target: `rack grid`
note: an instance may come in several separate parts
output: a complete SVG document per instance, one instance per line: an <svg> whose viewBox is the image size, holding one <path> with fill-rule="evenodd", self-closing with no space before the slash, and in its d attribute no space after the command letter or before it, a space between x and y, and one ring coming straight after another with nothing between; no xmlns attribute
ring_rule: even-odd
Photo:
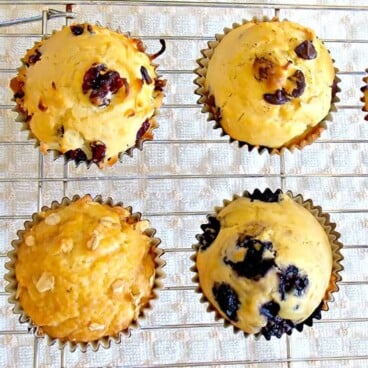
<svg viewBox="0 0 368 368"><path fill-rule="evenodd" d="M368 6L342 0L336 5L322 5L318 0L299 4L275 1L244 2L224 1L74 1L72 6L68 1L0 1L0 99L0 263L4 264L11 241L30 215L53 200L79 193L101 194L131 205L151 221L162 241L166 261L164 287L150 314L130 336L107 350L86 353L61 351L29 333L25 325L19 324L7 302L4 281L0 281L0 367L213 367L234 366L287 368L322 367L366 367L368 363L368 201L367 185L368 181L368 129L360 101L360 89L368 58L368 32L365 28ZM323 207L337 224L342 236L345 269L339 292L322 319L300 333L268 341L245 337L215 321L194 291L190 269L191 246L206 215L234 193L266 187L280 188L302 194ZM160 128L155 131L155 141L145 143L144 150L103 172L95 168L65 166L62 159L54 161L52 155L42 156L16 122L8 82L15 73L25 49L52 31L75 20L97 22L126 31L144 40L149 50L157 49L159 38L167 39L167 52L158 59L160 72L168 81L165 102L159 117ZM296 21L312 27L324 41L336 61L341 81L340 101L327 130L316 143L300 151L276 157L240 149L213 130L196 101L193 68L202 48L226 27L243 19L274 15ZM1 280L5 269L1 267Z"/></svg>

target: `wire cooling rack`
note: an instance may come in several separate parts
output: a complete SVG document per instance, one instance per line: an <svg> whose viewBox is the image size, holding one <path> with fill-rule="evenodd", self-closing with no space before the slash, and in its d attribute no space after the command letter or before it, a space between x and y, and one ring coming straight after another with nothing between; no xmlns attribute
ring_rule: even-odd
<svg viewBox="0 0 368 368"><path fill-rule="evenodd" d="M77 193L101 194L130 205L152 221L165 251L166 269L165 286L154 309L129 338L107 350L101 349L96 353L60 351L55 347L48 347L43 339L34 338L12 313L2 281L0 287L0 367L213 367L234 366L286 368L323 367L366 367L368 363L368 241L368 129L359 101L363 75L368 63L368 32L366 26L368 7L355 1L335 1L333 5L322 5L318 2L265 1L253 3L198 1L75 1L71 6L65 1L36 2L32 1L0 1L0 125L0 263L6 263L6 253L22 224L43 205ZM194 291L190 269L191 246L207 213L234 193L266 187L288 189L312 199L331 215L342 235L345 272L336 299L322 319L302 332L269 341L247 338L215 321ZM102 172L95 168L65 166L63 160L41 155L14 120L13 103L8 85L25 50L41 37L73 21L97 22L126 31L144 40L151 52L159 47L158 39L163 38L167 40L167 53L159 59L161 73L168 81L167 95L159 119L160 127L156 132L154 141L146 143L143 151ZM212 129L196 102L193 85L195 62L206 43L224 28L243 19L274 15L296 21L315 29L335 58L341 80L340 102L328 129L317 142L299 152L287 153L281 158L240 149ZM0 267L1 278L5 270Z"/></svg>

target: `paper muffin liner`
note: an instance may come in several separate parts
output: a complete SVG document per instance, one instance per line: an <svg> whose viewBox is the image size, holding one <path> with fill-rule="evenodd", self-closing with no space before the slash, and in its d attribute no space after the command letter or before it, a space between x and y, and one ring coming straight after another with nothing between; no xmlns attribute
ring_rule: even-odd
<svg viewBox="0 0 368 368"><path fill-rule="evenodd" d="M6 254L9 260L4 266L8 271L3 278L8 282L5 288L6 292L10 293L8 300L10 304L14 305L13 309L14 314L19 315L19 322L28 324L28 331L33 333L36 337L45 338L49 346L56 344L60 351L66 347L72 352L79 348L81 352L86 352L89 348L95 352L101 347L108 349L112 342L120 343L123 336L130 337L132 330L139 328L139 322L145 320L147 312L152 312L154 303L158 298L158 292L163 286L162 281L165 275L162 269L165 265L165 261L161 258L164 252L159 246L161 240L154 236L157 231L153 228L148 228L143 231L144 234L151 238L151 246L150 253L155 263L155 279L152 288L151 296L147 304L143 305L136 320L133 320L129 326L124 330L113 336L105 336L94 341L86 342L70 341L52 337L43 332L42 327L35 324L29 316L27 316L19 302L17 296L17 282L15 272L15 266L17 258L17 250L19 246L24 240L25 231L30 229L43 219L38 212L32 214L32 220L24 223L24 230L19 230L17 233L18 238L12 241L11 245L13 249ZM111 206L119 206L129 211L130 215L128 223L133 224L142 221L140 212L132 213L132 207L124 207L122 202L114 203L110 196L104 201L101 195L91 199L95 202ZM50 206L43 206L41 211L45 211L62 207L66 207L82 197L78 195L74 195L71 199L64 197L61 202L53 201Z"/></svg>
<svg viewBox="0 0 368 368"><path fill-rule="evenodd" d="M159 114L159 110L163 102L160 102L159 106L155 107L153 115L143 122L137 133L137 138L135 144L126 150L118 153L117 158L100 165L92 160L77 160L56 149L49 149L44 154L48 153L53 155L53 159L56 160L61 157L64 157L64 164L66 165L71 161L75 163L76 167L80 165L85 165L88 170L94 163L101 169L107 166L113 166L117 161L122 162L124 156L127 155L133 157L134 150L142 151L144 142L154 140L154 130L160 127L156 120L156 119ZM16 122L20 122L22 124L21 131L27 131L28 135L27 139L34 141L34 148L40 148L40 140L35 136L31 130L28 122L31 117L22 108L15 98L17 93L15 91L12 101L16 103L16 106L11 110L18 114L15 119ZM109 26L105 26L97 22L95 25L123 35L136 41L140 51L146 52L146 47L140 39L134 38L131 37L129 32L123 32L120 28L114 29ZM167 80L162 78L162 75L157 74L154 83L157 82L157 86L154 90L153 95L158 95L157 99L161 100L165 97L164 88L166 86ZM161 50L154 54L146 54L153 60L160 55L166 50L166 45L165 40L160 39L161 46ZM22 57L21 62L21 66L17 68L17 77L20 71L25 67L25 64ZM154 68L156 73L160 64L153 63L151 64ZM33 47L37 45L42 41L35 41ZM52 33L53 35L61 30L54 30ZM70 27L70 25L60 28ZM49 38L48 36L43 39Z"/></svg>
<svg viewBox="0 0 368 368"><path fill-rule="evenodd" d="M364 76L363 79L364 84L360 89L363 94L363 95L360 99L361 102L363 102L363 106L361 110L365 112L368 112L368 99L367 101L368 95L368 76ZM368 115L367 113L364 117L365 120L368 121ZM364 70L366 71L364 72L368 73L368 68Z"/></svg>
<svg viewBox="0 0 368 368"><path fill-rule="evenodd" d="M294 325L290 332L284 332L282 335L286 333L290 335L294 329L301 332L306 324L308 326L313 326L313 321L321 319L321 311L328 311L329 308L328 303L334 301L333 293L339 291L338 283L341 279L340 272L344 269L341 263L343 259L341 252L343 246L339 239L341 234L336 231L336 224L330 221L330 215L323 212L321 207L314 204L311 199L304 199L300 193L295 195L290 191L284 192L297 203L309 211L317 220L326 232L330 243L332 252L332 271L328 287L320 304L309 317L302 322ZM200 241L204 244L211 244L214 240L220 230L217 219L218 213L233 201L241 197L250 197L263 194L270 195L276 195L284 193L280 189L273 191L268 188L263 191L257 189L252 193L244 191L242 195L233 195L232 200L223 200L223 207L215 207L215 213L207 215L208 223L200 225L203 233L195 235L198 242L192 246L194 253L191 258L194 264L190 269L195 274L192 280L196 285L195 292L201 295L200 302L207 306L207 312L213 313L215 321L222 321L224 327L232 327L234 333L242 332L245 337L253 336L257 339L263 337L269 341L270 337L266 337L262 332L255 334L249 334L239 328L223 317L208 299L201 288L197 266L196 264L197 256L201 246ZM206 239L203 235L206 233L211 235Z"/></svg>
<svg viewBox="0 0 368 368"><path fill-rule="evenodd" d="M196 60L199 67L193 71L199 76L193 81L198 87L194 92L201 97L196 102L202 106L202 113L208 113L207 121L215 121L213 129L221 129L221 136L229 136L229 143L237 142L239 148L246 146L249 152L256 150L261 154L265 151L272 155L282 155L287 150L292 152L296 149L300 150L306 146L311 144L321 135L323 131L327 129L327 122L332 121L332 117L331 113L337 111L335 104L340 101L337 95L341 90L338 85L341 81L337 75L338 70L335 66L335 76L332 87L332 93L330 110L323 120L315 126L308 129L301 135L291 140L281 147L275 148L259 145L253 145L247 142L238 140L232 137L225 131L221 125L221 119L219 110L215 102L214 96L209 94L209 92L205 85L208 64L213 55L215 49L224 37L233 30L247 23L260 22L276 22L280 21L277 17L269 18L265 16L260 19L254 16L251 21L243 19L241 24L237 23L233 23L231 28L224 28L223 34L215 34L215 41L209 41L207 44L209 48L201 50L202 57ZM336 61L332 59L333 63Z"/></svg>

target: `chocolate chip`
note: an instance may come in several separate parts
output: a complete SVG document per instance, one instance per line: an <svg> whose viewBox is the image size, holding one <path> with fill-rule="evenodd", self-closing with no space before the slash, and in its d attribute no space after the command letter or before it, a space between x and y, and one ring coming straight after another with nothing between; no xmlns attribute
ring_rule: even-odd
<svg viewBox="0 0 368 368"><path fill-rule="evenodd" d="M137 133L136 138L137 141L141 139L145 133L146 133L150 126L150 122L149 119L146 119L141 126Z"/></svg>
<svg viewBox="0 0 368 368"><path fill-rule="evenodd" d="M105 157L106 151L106 147L104 143L97 141L96 142L92 142L90 145L92 152L92 162L97 163L102 162Z"/></svg>
<svg viewBox="0 0 368 368"><path fill-rule="evenodd" d="M311 60L316 58L317 56L317 52L312 42L308 40L305 40L295 48L295 51L298 56L299 57L306 60Z"/></svg>
<svg viewBox="0 0 368 368"><path fill-rule="evenodd" d="M79 36L79 35L83 34L84 30L84 27L82 25L78 24L76 25L71 25L70 27L71 31L75 36Z"/></svg>
<svg viewBox="0 0 368 368"><path fill-rule="evenodd" d="M247 235L244 239L240 238L235 246L247 249L243 260L238 262L234 262L225 256L223 260L226 265L230 266L235 273L240 277L244 277L253 280L258 280L266 274L271 268L275 266L274 258L270 258L269 256L266 258L263 257L266 250L270 251L274 255L272 243L267 241L262 241L253 238Z"/></svg>
<svg viewBox="0 0 368 368"><path fill-rule="evenodd" d="M253 65L253 70L254 76L258 81L267 80L270 73L271 73L275 66L273 62L263 57L259 58L257 57L254 62Z"/></svg>
<svg viewBox="0 0 368 368"><path fill-rule="evenodd" d="M299 269L293 265L289 265L285 270L281 270L278 275L280 279L279 288L279 292L281 295L281 300L285 300L286 294L292 292L296 296L301 296L307 287L309 283L308 276L300 274Z"/></svg>
<svg viewBox="0 0 368 368"><path fill-rule="evenodd" d="M196 236L196 237L199 242L199 248L202 252L203 251L209 247L213 242L216 238L220 230L220 223L216 217L214 216L208 216L207 219L208 219L208 223L206 224L202 224L201 227L203 234L200 234Z"/></svg>
<svg viewBox="0 0 368 368"><path fill-rule="evenodd" d="M87 162L88 160L86 155L84 151L79 148L78 149L66 151L65 155L67 158L68 159L73 160L78 164L81 162Z"/></svg>
<svg viewBox="0 0 368 368"><path fill-rule="evenodd" d="M152 83L152 79L148 73L147 69L143 66L141 66L140 71L142 76L142 80L146 82L147 84L151 84Z"/></svg>
<svg viewBox="0 0 368 368"><path fill-rule="evenodd" d="M56 85L54 81L52 81L52 85L51 83L53 89L56 89Z"/></svg>
<svg viewBox="0 0 368 368"><path fill-rule="evenodd" d="M262 192L258 189L254 190L255 191L251 194L249 193L245 193L244 196L248 198L252 201L257 200L264 202L270 203L275 202L280 202L281 198L282 190L278 189L274 192L273 193L271 189L267 188L264 192Z"/></svg>
<svg viewBox="0 0 368 368"><path fill-rule="evenodd" d="M160 39L159 41L161 45L161 49L156 53L152 55L150 55L150 59L152 60L156 58L165 52L166 48L166 43L164 39Z"/></svg>
<svg viewBox="0 0 368 368"><path fill-rule="evenodd" d="M263 95L264 100L269 103L275 105L282 105L290 101L290 99L284 89L277 89L274 94L268 93Z"/></svg>
<svg viewBox="0 0 368 368"><path fill-rule="evenodd" d="M292 97L296 98L301 96L304 92L306 84L305 82L305 78L303 72L300 70L296 70L295 72L289 79L292 81L296 84L296 88L293 89L291 93Z"/></svg>
<svg viewBox="0 0 368 368"><path fill-rule="evenodd" d="M239 310L240 302L238 296L234 289L228 284L224 282L220 283L215 283L212 289L212 293L220 308L230 320L234 321L238 321L237 311Z"/></svg>

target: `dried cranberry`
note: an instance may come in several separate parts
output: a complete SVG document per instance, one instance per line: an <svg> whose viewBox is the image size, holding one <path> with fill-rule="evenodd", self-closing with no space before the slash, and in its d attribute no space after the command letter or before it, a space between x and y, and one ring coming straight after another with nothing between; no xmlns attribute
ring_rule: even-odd
<svg viewBox="0 0 368 368"><path fill-rule="evenodd" d="M147 84L151 84L152 83L152 79L149 74L147 70L144 66L141 66L140 71L142 76L142 80L144 80Z"/></svg>
<svg viewBox="0 0 368 368"><path fill-rule="evenodd" d="M78 149L66 151L65 155L68 159L73 160L78 164L81 162L85 162L88 161L87 157L84 151L79 148Z"/></svg>
<svg viewBox="0 0 368 368"><path fill-rule="evenodd" d="M247 235L244 239L239 239L236 245L237 247L246 248L247 250L244 257L242 261L234 262L225 256L223 260L225 264L230 266L235 273L240 277L243 277L254 280L258 280L266 274L271 268L275 266L275 262L274 259L269 257L265 258L263 257L266 250L271 251L273 247L271 242L266 241L262 241L253 238Z"/></svg>
<svg viewBox="0 0 368 368"><path fill-rule="evenodd" d="M196 236L196 237L199 242L199 248L202 252L203 251L209 247L213 242L216 238L220 230L220 223L216 217L214 216L208 216L208 224L202 224L201 227L202 231L203 229L203 234L200 234Z"/></svg>
<svg viewBox="0 0 368 368"><path fill-rule="evenodd" d="M70 27L71 31L75 36L79 36L79 35L83 34L84 30L84 29L83 25L77 24L75 25L71 25Z"/></svg>
<svg viewBox="0 0 368 368"><path fill-rule="evenodd" d="M284 89L277 89L274 94L268 93L263 95L264 100L269 103L275 105L282 105L290 101L290 99Z"/></svg>
<svg viewBox="0 0 368 368"><path fill-rule="evenodd" d="M31 65L36 63L36 62L40 60L42 54L41 53L38 49L36 49L34 54L30 55L28 59L27 65L29 66L31 63Z"/></svg>
<svg viewBox="0 0 368 368"><path fill-rule="evenodd" d="M295 48L295 51L298 56L299 57L306 60L311 60L316 58L317 56L317 52L312 42L308 40L305 40Z"/></svg>
<svg viewBox="0 0 368 368"><path fill-rule="evenodd" d="M308 276L300 274L299 269L293 265L289 265L286 269L281 271L278 275L280 279L279 290L281 296L281 300L285 300L287 293L292 292L296 296L301 296L307 287L309 283Z"/></svg>
<svg viewBox="0 0 368 368"><path fill-rule="evenodd" d="M95 141L97 142L92 142L90 145L92 152L92 162L97 163L102 162L105 157L106 152L106 148L105 144L99 141Z"/></svg>
<svg viewBox="0 0 368 368"><path fill-rule="evenodd" d="M18 92L14 94L14 98L23 98L25 94L23 93L25 92L22 91Z"/></svg>
<svg viewBox="0 0 368 368"><path fill-rule="evenodd" d="M137 140L141 139L145 133L146 133L150 126L150 122L148 119L144 121L144 122L138 131L136 137Z"/></svg>
<svg viewBox="0 0 368 368"><path fill-rule="evenodd" d="M215 283L212 289L212 293L220 308L230 320L234 321L238 320L237 312L240 306L240 302L238 296L236 292L228 283L223 282L221 283Z"/></svg>
<svg viewBox="0 0 368 368"><path fill-rule="evenodd" d="M166 48L166 43L164 39L160 39L159 41L161 45L161 49L156 53L150 56L151 61L152 60L156 58L165 52Z"/></svg>
<svg viewBox="0 0 368 368"><path fill-rule="evenodd" d="M166 85L166 80L159 79L155 79L154 83L155 85L155 90L159 91L163 91L163 89Z"/></svg>
<svg viewBox="0 0 368 368"><path fill-rule="evenodd" d="M111 100L111 95L117 93L119 89L123 86L128 90L128 84L125 78L121 78L117 71L109 70L105 64L94 64L85 74L83 80L82 89L85 94L90 90L91 90L89 97L92 104L99 106L106 106L110 104Z"/></svg>

